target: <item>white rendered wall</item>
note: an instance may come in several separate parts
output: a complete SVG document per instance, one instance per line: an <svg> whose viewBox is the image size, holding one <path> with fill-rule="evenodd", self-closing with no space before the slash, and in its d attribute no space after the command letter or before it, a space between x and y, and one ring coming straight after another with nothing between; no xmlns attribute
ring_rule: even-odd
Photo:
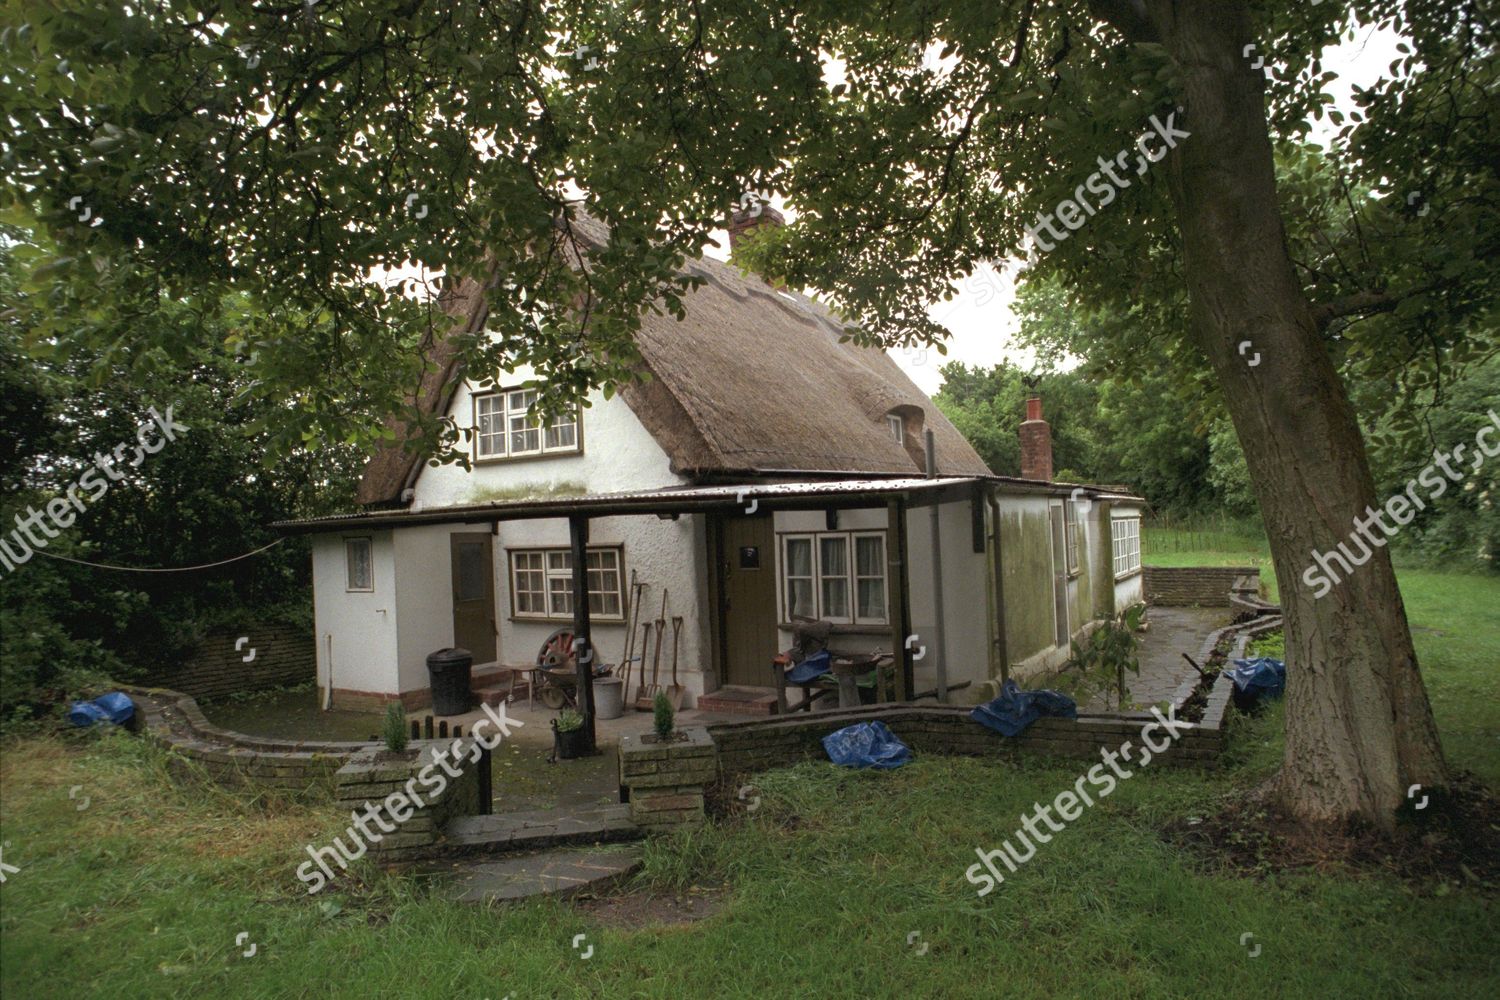
<svg viewBox="0 0 1500 1000"><path fill-rule="evenodd" d="M684 617L678 656L679 682L689 690L688 707L707 689L718 688L711 667L705 530L702 517L685 515L674 521L645 516L599 518L589 522L589 545L623 547L623 586L627 592L632 569L646 585L639 622L653 621L661 612L664 588L667 593L667 629L661 651L660 684L669 684L672 658L672 616ZM571 618L544 621L513 617L508 550L569 545L569 529L564 519L501 522L496 547L501 662L516 664L534 662L545 639L557 628L571 626ZM591 617L591 634L601 662L621 664L626 636L625 622ZM630 683L632 697L640 678L638 663ZM646 660L648 670L656 644L654 636ZM636 645L641 646L641 628L636 628Z"/></svg>
<svg viewBox="0 0 1500 1000"><path fill-rule="evenodd" d="M681 485L687 481L671 472L668 457L618 393L607 401L597 389L588 396L589 405L581 409L583 453L474 464L470 471L457 465L425 466L415 484L412 511L476 502L485 491L531 489L545 493L577 483L588 493L604 493ZM473 385L466 382L457 389L451 411L460 429L473 429ZM504 376L499 383L505 387L520 386L532 376L529 370L520 368L514 376Z"/></svg>
<svg viewBox="0 0 1500 1000"><path fill-rule="evenodd" d="M398 608L397 655L400 692L422 690L431 686L425 658L431 653L454 645L450 534L457 531L488 532L487 525L434 525L398 529L394 532L395 578Z"/></svg>
<svg viewBox="0 0 1500 1000"><path fill-rule="evenodd" d="M318 684L326 688L329 682L331 637L332 684L337 690L397 693L397 603L395 553L391 530L318 535L313 538L312 550ZM371 537L374 592L350 592L346 590L345 537Z"/></svg>
<svg viewBox="0 0 1500 1000"><path fill-rule="evenodd" d="M669 458L619 394L607 400L596 390L580 413L583 453L476 464L468 471L457 465L425 466L415 484L412 511L480 501L496 491L571 492L577 487L590 494L661 488L686 484L687 480L671 472ZM660 610L663 587L668 591L668 630L661 656L662 684L670 683L672 615L684 617L679 654L679 680L689 691L688 706L708 687L718 687L711 670L704 524L701 517L685 516L674 522L645 515L591 520L590 545L623 546L623 585L627 592L632 569L648 586L642 620L654 619ZM403 574L411 574L410 588L402 576L402 594L425 603L402 620L402 685L426 686L425 653L452 642L451 576L447 532L483 530L478 524L445 528L440 539L418 541L410 528L397 533L414 541L399 551ZM571 619L541 620L513 617L508 550L569 545L568 525L564 519L501 522L494 546L498 660L508 664L533 663L548 634L571 623ZM602 661L618 664L624 654L625 623L594 618L590 626ZM455 394L451 412L460 428L472 429L474 384L465 383ZM498 381L502 388L521 386L533 376L524 367ZM637 671L631 682L632 693L640 675Z"/></svg>

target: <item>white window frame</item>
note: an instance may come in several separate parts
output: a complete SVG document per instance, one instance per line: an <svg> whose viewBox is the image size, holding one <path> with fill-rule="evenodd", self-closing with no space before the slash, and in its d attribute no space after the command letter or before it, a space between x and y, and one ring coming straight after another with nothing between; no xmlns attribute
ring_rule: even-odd
<svg viewBox="0 0 1500 1000"><path fill-rule="evenodd" d="M371 536L344 537L344 555L346 586L346 592L355 593L373 593L375 588L375 571L373 553L373 540ZM356 545L363 545L366 554L365 563L368 574L368 586L355 586L352 572L353 568L352 556Z"/></svg>
<svg viewBox="0 0 1500 1000"><path fill-rule="evenodd" d="M575 406L570 419L555 419L544 426L529 417L540 394L537 388L528 386L510 387L474 394L472 407L474 460L478 462L495 462L557 454L582 454L581 409ZM513 434L536 435L536 447L514 447ZM571 443L549 443L549 439L559 438L565 430L571 432ZM484 430L486 417L492 421L490 429Z"/></svg>
<svg viewBox="0 0 1500 1000"><path fill-rule="evenodd" d="M789 532L781 535L777 551L782 621L788 623L793 622L789 565L787 554L788 545L794 541L808 541L812 550L812 577L799 575L794 579L810 579L814 607L812 617L838 624L861 625L888 625L890 612L889 578L886 569L888 554L885 550L886 533L882 530L823 532ZM886 615L878 617L859 615L859 581L880 578ZM859 538L876 538L880 540L882 557L879 577L858 574L858 542ZM848 614L841 616L827 614L824 605L824 581L839 579L844 580ZM826 572L823 563L823 541L831 538L843 539L845 546L844 571L836 576Z"/></svg>
<svg viewBox="0 0 1500 1000"><path fill-rule="evenodd" d="M562 546L507 548L507 561L510 584L510 616L516 620L572 621L572 587L571 548ZM591 563L597 556L600 566L590 566L586 571L589 582L591 620L615 622L623 621L624 591L624 562L623 545L599 545L586 548ZM519 585L519 573L541 573L541 610L520 610L518 599L522 591ZM595 597L601 607L613 603L614 611L594 610ZM613 589L606 589L605 584L611 574L614 582ZM526 587L526 594L538 594L532 587Z"/></svg>
<svg viewBox="0 0 1500 1000"><path fill-rule="evenodd" d="M899 444L904 445L905 441L905 419L900 414L892 413L886 415L886 420L889 427L895 440Z"/></svg>
<svg viewBox="0 0 1500 1000"><path fill-rule="evenodd" d="M1065 556L1067 573L1070 577L1079 573L1080 527L1077 504L1069 499L1063 502L1064 512Z"/></svg>
<svg viewBox="0 0 1500 1000"><path fill-rule="evenodd" d="M1127 577L1141 570L1140 527L1142 520L1138 517L1111 518L1114 576L1116 580Z"/></svg>

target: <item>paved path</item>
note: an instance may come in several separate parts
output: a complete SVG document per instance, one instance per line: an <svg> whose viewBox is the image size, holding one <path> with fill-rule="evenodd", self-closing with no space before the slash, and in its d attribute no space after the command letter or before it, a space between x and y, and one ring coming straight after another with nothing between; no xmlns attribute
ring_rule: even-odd
<svg viewBox="0 0 1500 1000"><path fill-rule="evenodd" d="M1127 676L1126 682L1130 701L1145 706L1171 700L1183 681L1197 674L1182 657L1183 653L1196 657L1207 636L1231 621L1229 608L1163 607L1152 606L1148 613L1149 630L1142 638L1138 653L1140 672L1138 676ZM1113 691L1107 695L1096 696L1085 707L1096 712L1113 708Z"/></svg>

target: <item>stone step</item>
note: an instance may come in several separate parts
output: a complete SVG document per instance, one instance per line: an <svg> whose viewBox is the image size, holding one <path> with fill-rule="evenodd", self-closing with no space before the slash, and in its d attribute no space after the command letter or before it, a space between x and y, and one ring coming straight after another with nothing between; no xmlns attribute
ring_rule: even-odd
<svg viewBox="0 0 1500 1000"><path fill-rule="evenodd" d="M641 839L645 834L629 817L629 806L622 803L581 808L509 813L484 816L462 816L449 821L436 847L443 856L515 853L559 846L609 843Z"/></svg>
<svg viewBox="0 0 1500 1000"><path fill-rule="evenodd" d="M544 896L564 898L584 890L600 891L639 870L642 865L641 848L637 845L599 849L552 850L494 860L475 860L456 864L451 873L451 887L446 893L453 901L483 905L515 901Z"/></svg>

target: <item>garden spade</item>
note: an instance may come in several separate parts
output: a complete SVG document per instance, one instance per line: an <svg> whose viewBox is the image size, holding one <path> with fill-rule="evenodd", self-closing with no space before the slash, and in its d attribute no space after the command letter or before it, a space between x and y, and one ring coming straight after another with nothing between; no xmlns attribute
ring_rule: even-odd
<svg viewBox="0 0 1500 1000"><path fill-rule="evenodd" d="M668 594L667 588L663 587L663 593L661 615L655 622L656 640L653 655L651 683L643 690L636 703L637 711L652 711L655 694L660 693L659 675L660 658L666 623L665 616ZM644 662L643 664L643 681L644 679Z"/></svg>
<svg viewBox="0 0 1500 1000"><path fill-rule="evenodd" d="M677 671L680 637L680 632L684 622L683 616L675 616L671 619L673 630L672 665L672 682L667 691L667 696L674 711L681 708L685 694L685 689L678 681Z"/></svg>

